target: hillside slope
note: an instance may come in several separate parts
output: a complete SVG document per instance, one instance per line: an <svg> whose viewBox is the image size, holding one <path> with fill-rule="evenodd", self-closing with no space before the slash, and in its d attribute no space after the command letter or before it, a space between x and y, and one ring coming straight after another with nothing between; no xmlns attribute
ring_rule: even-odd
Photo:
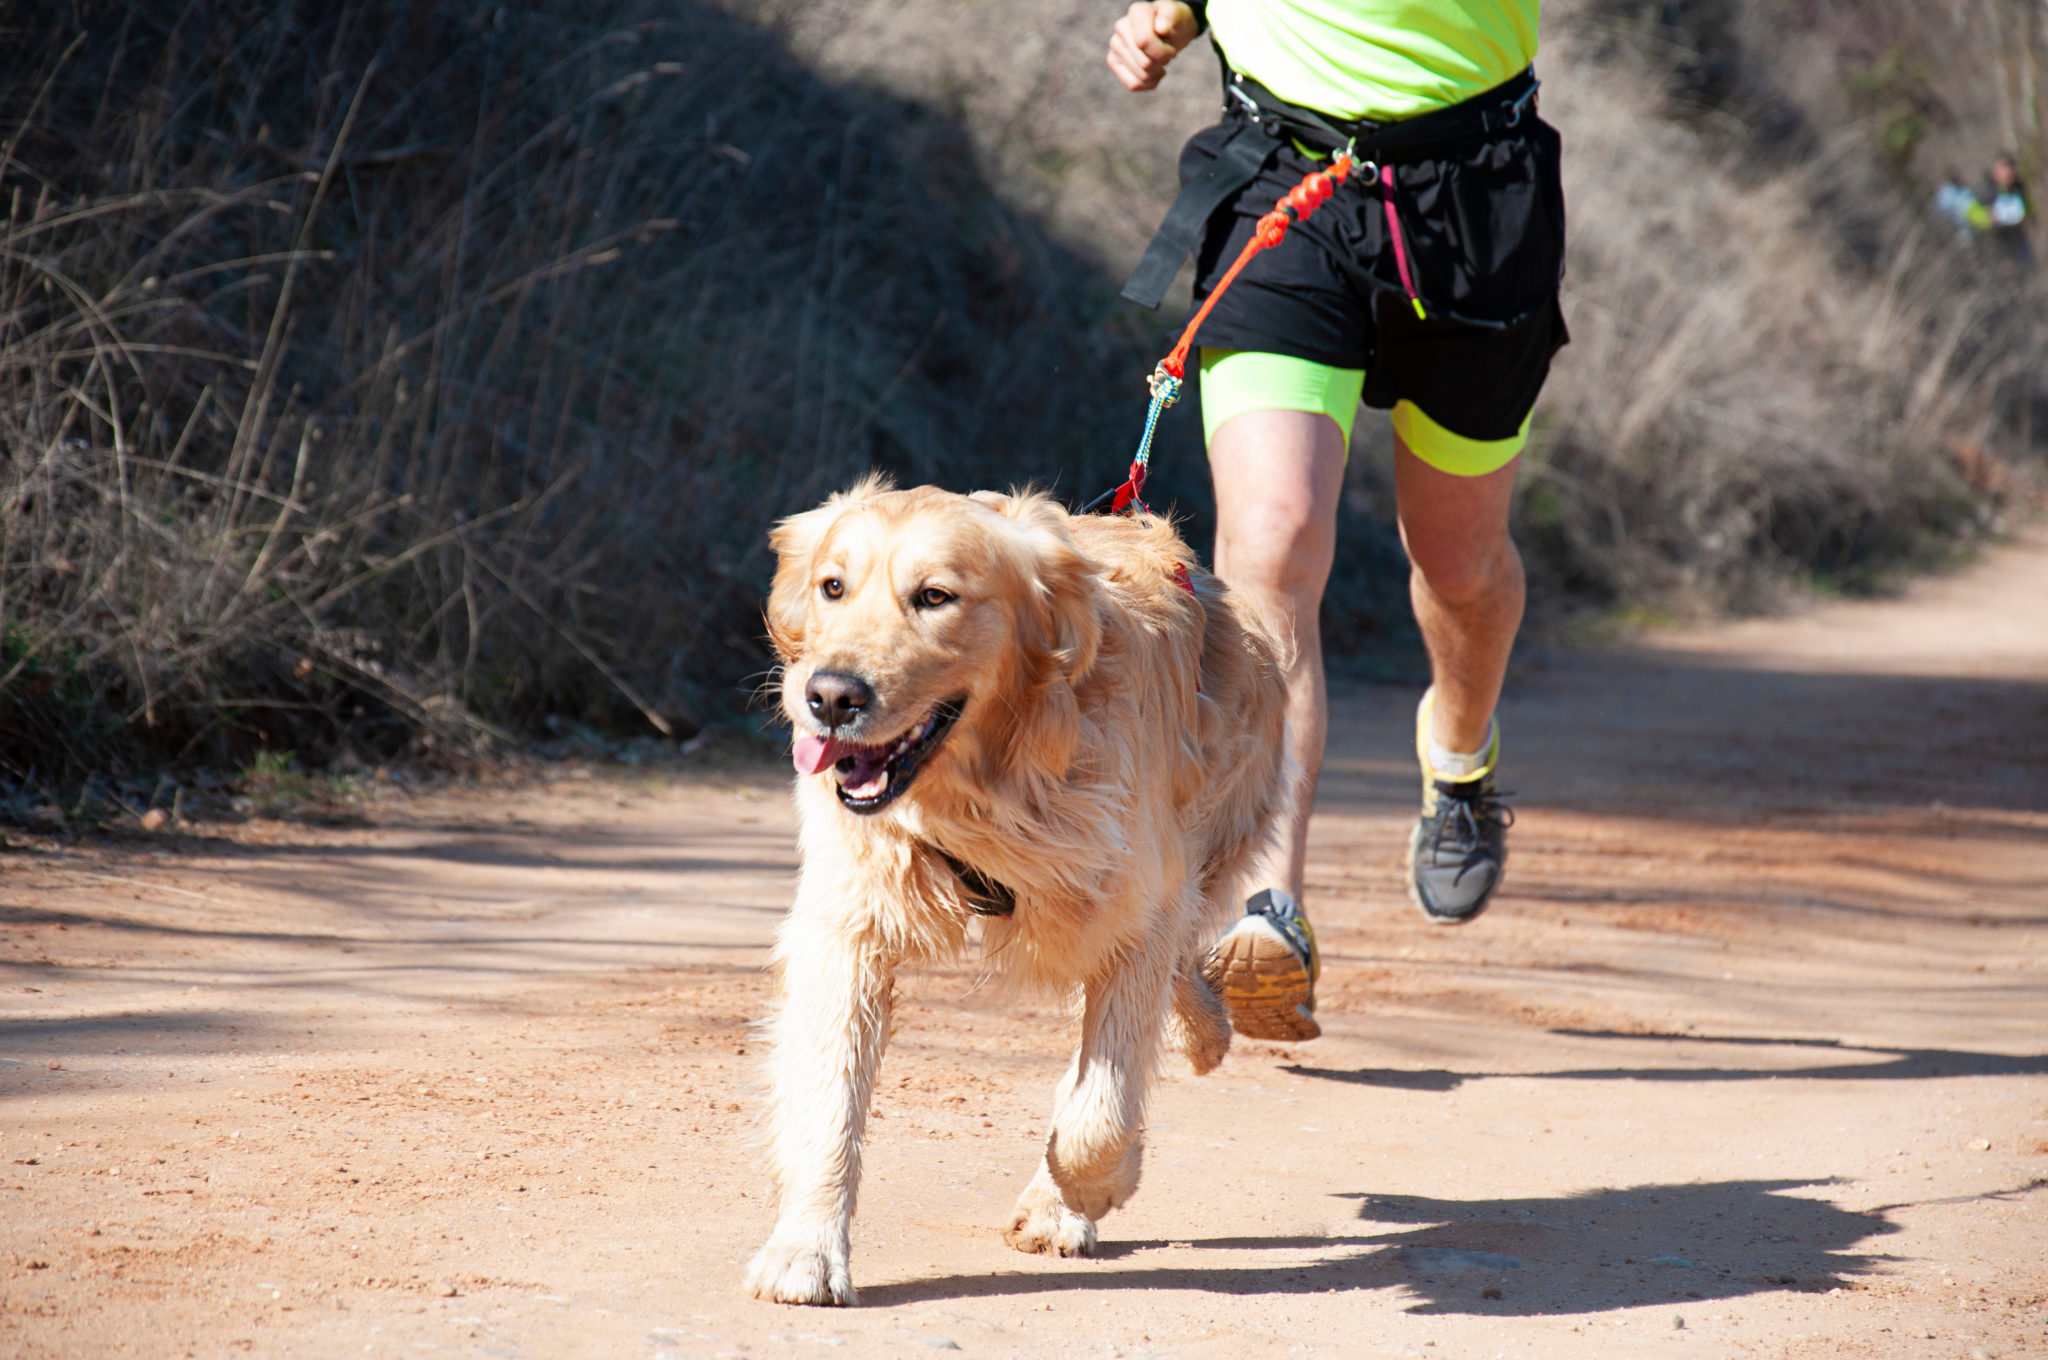
<svg viewBox="0 0 2048 1360"><path fill-rule="evenodd" d="M301 10L240 0L89 0L23 10L0 62L10 248L0 259L0 803L39 802L41 785L111 771L148 799L162 762L239 765L267 747L320 764L587 733L683 737L707 723L737 728L768 661L759 625L767 525L873 466L962 488L1038 480L1081 495L1113 482L1138 430L1146 373L1179 313L1138 314L1114 292L1171 194L1175 147L1215 104L1213 61L1199 48L1154 96L1127 96L1100 61L1113 8L1069 0L664 4L625 0L484 10L368 0ZM1517 510L1540 608L1768 609L1808 581L1852 589L1944 556L2028 505L2040 463L2045 316L2040 282L1997 276L1935 229L1885 157L1890 114L1858 114L1860 91L1965 83L1974 46L1875 88L1843 15L1932 52L1947 29L1890 0L1785 10L1759 4L1563 0L1545 18L1546 114L1566 132L1573 235L1566 301L1575 337L1544 400ZM1384 422L1362 421L1326 623L1333 652L1370 655L1407 628L1400 550L1389 526ZM1207 492L1191 403L1164 429L1159 491L1204 542ZM1960 147L1978 106L1957 97L1941 133ZM2000 89L2026 86L2007 44Z"/></svg>
<svg viewBox="0 0 2048 1360"><path fill-rule="evenodd" d="M960 131L903 99L819 79L763 32L699 4L546 4L492 11L354 3L320 9L218 0L187 6L101 0L43 13L0 52L0 133L11 147L9 251L0 256L0 555L6 615L0 659L0 781L61 778L167 758L238 764L264 746L354 761L588 723L611 733L688 736L706 722L730 723L766 662L759 617L769 524L879 464L907 479L993 485L1033 477L1075 485L1081 454L1109 478L1088 414L1095 394L1143 372L1143 347L1099 325L1103 291L1088 268L990 191Z"/></svg>

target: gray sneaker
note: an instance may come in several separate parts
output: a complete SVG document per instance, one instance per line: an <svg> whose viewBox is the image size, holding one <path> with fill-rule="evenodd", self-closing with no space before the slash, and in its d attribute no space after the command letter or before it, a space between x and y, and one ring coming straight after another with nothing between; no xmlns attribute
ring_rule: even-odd
<svg viewBox="0 0 2048 1360"><path fill-rule="evenodd" d="M1433 689L1418 708L1416 742L1423 783L1423 806L1410 845L1410 896L1433 923L1458 925L1476 918L1486 907L1503 877L1506 855L1506 831L1514 816L1493 783L1502 744L1497 721L1480 772L1454 781L1431 768L1429 726L1434 697Z"/></svg>
<svg viewBox="0 0 2048 1360"><path fill-rule="evenodd" d="M1440 924L1462 924L1475 918L1484 910L1503 877L1506 854L1506 828L1512 824L1513 813L1496 791L1491 771L1477 779L1457 782L1431 780L1426 786L1423 811L1412 836L1410 850L1411 896L1429 919Z"/></svg>

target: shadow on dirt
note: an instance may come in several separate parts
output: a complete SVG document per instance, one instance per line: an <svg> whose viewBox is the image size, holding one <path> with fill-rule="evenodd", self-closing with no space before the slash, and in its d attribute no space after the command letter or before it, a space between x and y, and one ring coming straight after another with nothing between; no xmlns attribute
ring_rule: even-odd
<svg viewBox="0 0 2048 1360"><path fill-rule="evenodd" d="M0 1091L0 1102L24 1098L44 1098L78 1086L101 1088L111 1081L127 1084L139 1077L154 1081L165 1075L164 1066L182 1056L247 1050L261 1037L267 1040L274 1028L265 1017L238 1010L213 1008L188 1010L148 1009L46 1017L0 1016L0 1055Z"/></svg>
<svg viewBox="0 0 2048 1360"><path fill-rule="evenodd" d="M308 1029L263 1007L191 1006L189 993L203 991L209 1000L294 996L314 1006L372 994L400 1000L429 995L447 1006L504 1020L508 1017L560 1018L559 984L581 976L632 973L639 988L627 996L665 1037L693 1030L741 1031L763 1008L758 944L699 940L688 945L695 954L743 958L735 964L699 961L650 970L645 951L674 949L674 940L633 936L583 937L511 930L453 935L440 928L401 933L387 920L364 934L194 927L54 910L0 907L0 931L54 927L78 933L63 937L66 954L107 952L107 932L171 941L181 956L241 945L274 946L297 952L260 957L230 954L188 971L173 965L130 980L130 997L161 998L158 1004L84 1014L0 1015L0 1101L42 1094L79 1078L154 1078L181 1057L269 1050L287 1040L296 1051L346 1051L361 1038L349 1027ZM44 992L69 984L104 982L106 964L95 957L59 959L46 956L13 959L26 992ZM530 984L518 999L476 994L477 979L523 976ZM666 989L649 1001L645 992L659 981Z"/></svg>
<svg viewBox="0 0 2048 1360"><path fill-rule="evenodd" d="M1360 1235L1257 1237L1103 1243L1100 1256L1127 1264L1059 1275L1017 1272L985 1276L947 1276L864 1288L864 1304L893 1306L934 1299L1040 1294L1117 1288L1191 1290L1219 1294L1304 1294L1353 1290L1396 1290L1413 1297L1408 1313L1496 1316L1564 1315L1737 1297L1784 1290L1811 1292L1855 1288L1857 1279L1877 1270L1877 1259L1851 1249L1900 1229L1881 1210L1855 1211L1790 1191L1813 1187L1802 1181L1728 1181L1699 1184L1635 1186L1562 1197L1460 1201L1356 1192L1336 1196L1358 1201L1361 1223L1395 1228ZM1315 1261L1214 1267L1180 1265L1189 1251L1324 1253ZM1141 1267L1153 1252L1172 1258Z"/></svg>
<svg viewBox="0 0 2048 1360"><path fill-rule="evenodd" d="M2048 690L2014 679L1882 674L1817 674L1746 667L1741 662L1670 652L1540 654L1518 662L1501 709L1507 756L1502 775L1526 806L1599 814L1747 823L1762 815L1829 816L1931 806L2015 813L2048 812ZM1408 811L1415 800L1410 725L1416 690L1346 681L1333 687L1331 745L1317 793L1322 811ZM1972 825L1972 834L1995 835L1998 828Z"/></svg>
<svg viewBox="0 0 2048 1360"><path fill-rule="evenodd" d="M1531 1073L1464 1073L1441 1069L1411 1070L1376 1068L1332 1069L1290 1064L1282 1069L1297 1076L1390 1089L1446 1093L1473 1081L1504 1078L1558 1080L1634 1080L1660 1082L1689 1082L1783 1080L1916 1080L1959 1077L2048 1075L2048 1054L2015 1055L1954 1050L1861 1046L1835 1040L1626 1033L1565 1029L1550 1032L1576 1038L1825 1050L1850 1055L1876 1055L1876 1059L1803 1067L1686 1067L1682 1066L1585 1068Z"/></svg>
<svg viewBox="0 0 2048 1360"><path fill-rule="evenodd" d="M640 836L601 826L577 828L572 834L548 833L547 844L575 847L567 853L535 846L541 835L531 828L389 819L373 823L375 829L421 839L371 843L336 843L312 838L251 842L220 836L187 835L180 838L180 857L213 856L232 858L245 866L290 865L308 858L365 866L426 862L511 870L564 870L685 875L700 873L768 875L794 888L797 862L793 828L729 828L693 832L681 829Z"/></svg>
<svg viewBox="0 0 2048 1360"><path fill-rule="evenodd" d="M51 1045L63 1045L67 1052L85 1051L112 1052L114 1044L132 1044L142 1038L161 1039L175 1035L214 1033L229 1036L251 1022L251 1017L234 1011L162 1009L48 1017L0 1016L0 1047L14 1053L56 1051Z"/></svg>
<svg viewBox="0 0 2048 1360"><path fill-rule="evenodd" d="M0 925L78 927L171 938L304 946L375 959L376 972L464 972L484 968L502 969L505 964L486 953L494 949L625 950L672 948L675 941L616 935L588 937L531 933L473 934L422 933L416 937L371 936L336 933L193 927L68 911L0 907ZM758 951L762 947L751 942L690 941L691 949ZM456 924L494 918L441 910L428 920ZM542 972L561 959L546 957L522 964L519 971ZM325 980L278 981L266 978L257 986L325 985ZM17 966L62 971L67 966L31 958ZM327 965L328 971L347 966L338 960ZM209 987L234 985L213 980ZM472 962L456 950L476 958Z"/></svg>

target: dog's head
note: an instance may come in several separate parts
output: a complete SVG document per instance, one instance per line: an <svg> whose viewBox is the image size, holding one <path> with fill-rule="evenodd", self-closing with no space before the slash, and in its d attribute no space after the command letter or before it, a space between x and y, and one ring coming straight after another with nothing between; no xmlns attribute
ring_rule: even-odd
<svg viewBox="0 0 2048 1360"><path fill-rule="evenodd" d="M899 491L872 477L820 507L780 523L770 540L780 559L766 613L770 634L783 661L782 706L795 731L794 758L800 774L830 774L843 807L857 814L877 813L904 795L920 777L992 779L1020 760L1063 772L1079 733L1073 686L1092 664L1101 637L1094 566L1076 550L1064 511L1043 495L952 494L930 487Z"/></svg>

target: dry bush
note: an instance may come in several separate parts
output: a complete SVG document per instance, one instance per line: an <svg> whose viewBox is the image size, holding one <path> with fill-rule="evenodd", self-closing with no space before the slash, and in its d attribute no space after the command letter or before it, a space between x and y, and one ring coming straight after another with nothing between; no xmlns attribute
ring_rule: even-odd
<svg viewBox="0 0 2048 1360"><path fill-rule="evenodd" d="M824 84L788 58L774 36L693 4L491 7L108 3L36 7L0 58L6 248L0 254L0 773L62 777L125 755L238 761L262 746L295 747L314 760L530 726L546 716L683 736L738 709L763 658L758 611L768 524L878 463L907 477L966 486L1113 474L1123 448L1089 421L1097 390L1135 390L1150 346L1099 324L1109 292L983 187L972 146L946 122L900 100Z"/></svg>
<svg viewBox="0 0 2048 1360"><path fill-rule="evenodd" d="M1956 245L1951 232L1885 181L1862 128L1819 137L1795 109L1770 103L1767 63L1725 89L1725 107L1668 109L1672 89L1700 92L1697 55L1643 41L1645 31L1614 20L1611 6L1554 6L1545 114L1566 131L1572 228L1567 308L1575 336L1547 392L1518 510L1524 539L1551 584L1571 596L1642 606L1769 608L1805 582L1860 589L1902 566L1934 561L1998 520L2004 486L1984 461L2038 466L2041 434L2031 426L2048 349L2040 285Z"/></svg>

